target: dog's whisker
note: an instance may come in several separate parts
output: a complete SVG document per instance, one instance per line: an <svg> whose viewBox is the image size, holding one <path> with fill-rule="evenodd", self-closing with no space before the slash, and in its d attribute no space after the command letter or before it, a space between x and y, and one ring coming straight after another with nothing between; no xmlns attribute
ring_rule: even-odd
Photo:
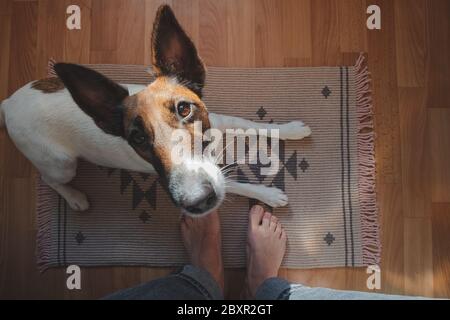
<svg viewBox="0 0 450 320"><path fill-rule="evenodd" d="M221 173L225 176L229 176L227 175L231 174L235 173L235 170L228 170L230 171L223 172Z"/></svg>
<svg viewBox="0 0 450 320"><path fill-rule="evenodd" d="M230 167L222 168L221 167L221 171L224 172L228 170L234 170L237 168L234 166L228 166Z"/></svg>
<svg viewBox="0 0 450 320"><path fill-rule="evenodd" d="M227 177L229 180L230 181L236 182L240 180L238 179L242 177L236 176L230 176L232 177Z"/></svg>
<svg viewBox="0 0 450 320"><path fill-rule="evenodd" d="M231 179L236 178L241 178L239 177L243 178L239 175L235 174L236 175L229 175L225 176L225 179L228 181L235 181Z"/></svg>
<svg viewBox="0 0 450 320"><path fill-rule="evenodd" d="M231 172L235 172L236 170L236 168L229 168L227 169L223 171L222 170L222 174L225 174L223 175L230 173Z"/></svg>
<svg viewBox="0 0 450 320"><path fill-rule="evenodd" d="M237 165L237 160L235 160L235 161L229 164L228 164L221 168L221 171L225 171L223 170L228 169L232 166L235 165Z"/></svg>
<svg viewBox="0 0 450 320"><path fill-rule="evenodd" d="M240 179L235 180L231 180L231 179L227 182L225 182L226 185L230 183L237 183L235 182L242 183L249 183L248 181L238 180Z"/></svg>
<svg viewBox="0 0 450 320"><path fill-rule="evenodd" d="M217 161L221 156L222 158L224 151L226 151L226 150L230 144L236 142L234 140L230 141L229 143L227 143L225 147L223 147L219 154L216 158ZM217 162L216 163L217 165Z"/></svg>

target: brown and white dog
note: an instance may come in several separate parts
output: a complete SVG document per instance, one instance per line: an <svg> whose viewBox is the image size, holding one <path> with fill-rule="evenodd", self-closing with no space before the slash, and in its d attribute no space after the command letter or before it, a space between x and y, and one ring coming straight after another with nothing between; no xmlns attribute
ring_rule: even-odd
<svg viewBox="0 0 450 320"><path fill-rule="evenodd" d="M27 84L0 105L0 127L6 125L9 134L16 145L41 173L42 179L62 196L74 210L83 211L89 207L86 196L68 185L76 173L77 159L82 158L98 165L142 172L159 174L162 182L175 204L189 214L198 216L209 213L220 205L227 192L254 198L274 207L287 205L287 197L281 190L261 185L245 184L233 181L227 181L222 170L211 159L189 160L175 164L171 156L171 136L174 130L183 128L193 135L194 121L201 121L203 132L212 127L220 130L241 128L270 129L279 129L280 139L301 139L311 134L309 128L300 121L279 125L273 124L260 124L239 118L209 113L201 99L203 86L205 82L205 68L193 43L178 23L170 7L163 6L158 9L152 36L152 64L157 76L154 82L147 86L118 84L90 69L75 64L57 63L54 68L58 78L40 80Z"/></svg>

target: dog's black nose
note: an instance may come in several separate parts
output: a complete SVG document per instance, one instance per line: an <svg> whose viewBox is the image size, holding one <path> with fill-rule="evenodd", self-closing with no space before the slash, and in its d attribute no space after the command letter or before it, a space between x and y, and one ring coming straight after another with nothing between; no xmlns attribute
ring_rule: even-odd
<svg viewBox="0 0 450 320"><path fill-rule="evenodd" d="M213 187L210 183L206 184L205 184L204 188L205 194L201 199L197 200L194 204L190 204L187 206L185 206L185 208L189 213L196 214L201 214L211 209L216 205L217 201L217 195Z"/></svg>

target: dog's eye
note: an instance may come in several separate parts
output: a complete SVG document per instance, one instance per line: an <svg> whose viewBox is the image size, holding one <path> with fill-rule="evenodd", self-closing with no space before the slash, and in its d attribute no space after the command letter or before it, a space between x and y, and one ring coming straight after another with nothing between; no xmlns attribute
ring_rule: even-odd
<svg viewBox="0 0 450 320"><path fill-rule="evenodd" d="M129 140L135 145L141 145L145 143L147 139L145 134L137 130L133 130L130 135Z"/></svg>
<svg viewBox="0 0 450 320"><path fill-rule="evenodd" d="M191 114L193 109L193 105L192 104L188 102L182 101L183 102L179 102L177 106L177 111L178 115L184 119L189 117Z"/></svg>

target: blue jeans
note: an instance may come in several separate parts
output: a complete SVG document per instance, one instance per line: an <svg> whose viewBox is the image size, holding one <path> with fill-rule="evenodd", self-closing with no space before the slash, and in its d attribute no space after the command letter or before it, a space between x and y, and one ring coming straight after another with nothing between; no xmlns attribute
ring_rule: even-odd
<svg viewBox="0 0 450 320"><path fill-rule="evenodd" d="M141 300L223 300L224 298L219 286L207 271L191 265L186 265L180 271L163 278L157 279L144 284L117 292L105 297L105 299L120 300L128 300L132 299ZM264 281L257 291L255 298L257 300L394 300L417 299L422 299L424 298L415 297L370 293L351 291L335 290L324 288L313 288L297 284L292 284L285 280L280 278L271 278Z"/></svg>

